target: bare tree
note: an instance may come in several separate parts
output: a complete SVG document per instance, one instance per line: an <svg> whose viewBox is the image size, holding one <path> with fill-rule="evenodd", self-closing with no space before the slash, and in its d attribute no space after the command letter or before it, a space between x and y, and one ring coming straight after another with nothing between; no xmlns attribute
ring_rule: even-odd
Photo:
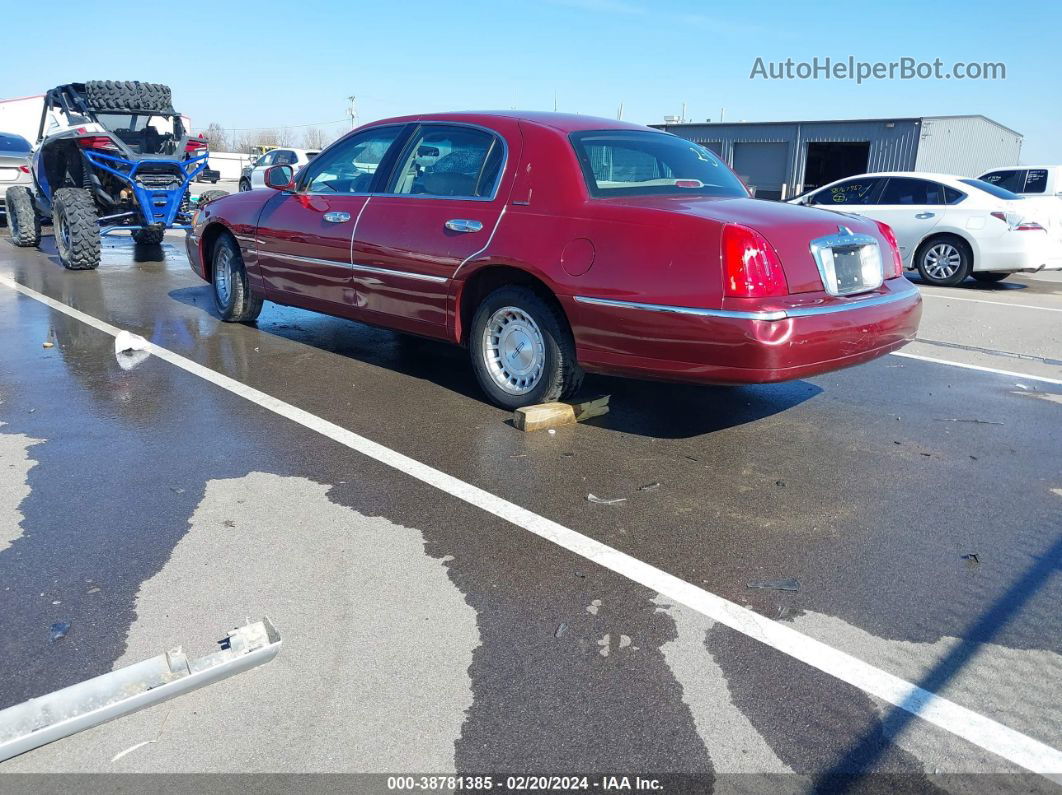
<svg viewBox="0 0 1062 795"><path fill-rule="evenodd" d="M283 127L278 131L274 131L276 138L275 142L277 146L281 146L288 147L293 146L296 140L294 131L288 127Z"/></svg>
<svg viewBox="0 0 1062 795"><path fill-rule="evenodd" d="M229 151L229 140L225 130L216 122L211 122L206 130L203 134L207 141L208 149L212 151Z"/></svg>
<svg viewBox="0 0 1062 795"><path fill-rule="evenodd" d="M332 139L331 135L318 127L307 127L303 134L302 145L305 149L312 150L321 150L330 143Z"/></svg>

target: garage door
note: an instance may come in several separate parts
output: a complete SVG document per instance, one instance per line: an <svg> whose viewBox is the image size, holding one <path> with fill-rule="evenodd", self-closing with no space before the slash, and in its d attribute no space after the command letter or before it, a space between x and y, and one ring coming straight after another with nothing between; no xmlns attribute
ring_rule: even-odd
<svg viewBox="0 0 1062 795"><path fill-rule="evenodd" d="M788 143L734 143L733 169L751 187L755 187L756 198L781 199L782 186L786 178L788 154Z"/></svg>

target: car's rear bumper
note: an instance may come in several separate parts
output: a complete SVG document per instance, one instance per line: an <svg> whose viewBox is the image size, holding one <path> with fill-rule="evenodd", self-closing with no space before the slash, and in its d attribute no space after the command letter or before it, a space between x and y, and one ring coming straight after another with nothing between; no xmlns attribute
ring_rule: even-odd
<svg viewBox="0 0 1062 795"><path fill-rule="evenodd" d="M575 334L580 364L588 370L653 378L711 383L767 383L803 378L866 362L901 347L914 338L921 312L921 298L916 288L904 279L894 279L874 294L844 301L793 302L787 310L776 306L760 312L726 312L722 310L699 310L573 297L564 301Z"/></svg>
<svg viewBox="0 0 1062 795"><path fill-rule="evenodd" d="M1031 272L1062 269L1062 240L1043 231L1022 231L1009 233L988 241L982 241L979 256L974 257L974 271L1011 272Z"/></svg>

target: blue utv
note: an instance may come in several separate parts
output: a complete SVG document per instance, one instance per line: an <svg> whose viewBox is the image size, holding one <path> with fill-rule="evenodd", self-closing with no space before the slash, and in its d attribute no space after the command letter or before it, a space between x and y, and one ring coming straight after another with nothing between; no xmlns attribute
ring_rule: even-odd
<svg viewBox="0 0 1062 795"><path fill-rule="evenodd" d="M66 268L74 270L96 269L100 263L101 235L129 230L137 244L158 245L166 229L190 229L191 218L189 185L207 166L207 141L187 135L180 116L173 108L169 86L135 81L93 81L62 85L47 92L32 161L33 186L12 186L6 192L9 232L14 245L29 247L39 245L42 221L51 219L59 258ZM200 196L200 203L224 195L224 191L209 191Z"/></svg>

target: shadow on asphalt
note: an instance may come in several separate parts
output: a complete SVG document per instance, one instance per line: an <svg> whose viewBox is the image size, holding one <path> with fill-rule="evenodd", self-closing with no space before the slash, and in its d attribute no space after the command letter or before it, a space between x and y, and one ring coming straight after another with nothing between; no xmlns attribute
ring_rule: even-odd
<svg viewBox="0 0 1062 795"><path fill-rule="evenodd" d="M612 396L610 413L586 423L600 428L648 437L673 439L690 438L760 420L785 411L819 394L823 389L807 381L740 387L705 386L588 375L581 396L590 397L607 394ZM256 324L260 331L417 379L425 380L480 403L486 402L468 363L467 350L445 342L407 335L305 310L284 307L264 314ZM177 301L215 315L209 286L174 289L168 295Z"/></svg>

